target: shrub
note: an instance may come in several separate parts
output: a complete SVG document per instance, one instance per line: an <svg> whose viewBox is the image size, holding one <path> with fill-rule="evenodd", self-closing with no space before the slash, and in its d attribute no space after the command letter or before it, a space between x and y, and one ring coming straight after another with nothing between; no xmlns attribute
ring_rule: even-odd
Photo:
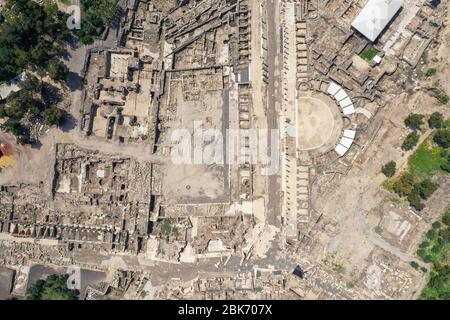
<svg viewBox="0 0 450 320"><path fill-rule="evenodd" d="M418 246L422 249L426 249L430 244L430 242L426 241L424 241Z"/></svg>
<svg viewBox="0 0 450 320"><path fill-rule="evenodd" d="M437 101L439 105L446 105L448 103L449 99L448 95L441 93L436 96Z"/></svg>
<svg viewBox="0 0 450 320"><path fill-rule="evenodd" d="M413 175L409 173L405 173L396 181L394 183L393 187L395 192L401 196L405 196L409 195L412 191L414 187L414 177Z"/></svg>
<svg viewBox="0 0 450 320"><path fill-rule="evenodd" d="M445 171L450 173L450 156L447 160L447 162L441 165L441 169Z"/></svg>
<svg viewBox="0 0 450 320"><path fill-rule="evenodd" d="M396 164L394 161L390 161L382 167L382 173L387 177L391 177L395 175L396 169Z"/></svg>
<svg viewBox="0 0 450 320"><path fill-rule="evenodd" d="M439 221L435 221L432 225L432 228L435 229L439 229L441 227L441 223Z"/></svg>
<svg viewBox="0 0 450 320"><path fill-rule="evenodd" d="M420 197L418 193L413 191L407 197L409 204L410 202L411 207L415 208L418 212L419 211L423 210L425 206L422 202Z"/></svg>
<svg viewBox="0 0 450 320"><path fill-rule="evenodd" d="M437 190L438 186L438 185L433 183L430 179L426 179L421 182L415 185L415 187L414 187L417 191L421 198L426 200L427 199Z"/></svg>
<svg viewBox="0 0 450 320"><path fill-rule="evenodd" d="M416 114L412 113L404 120L405 125L411 129L414 130L419 130L421 126L424 122L423 123L424 116L420 114Z"/></svg>
<svg viewBox="0 0 450 320"><path fill-rule="evenodd" d="M417 144L419 140L419 135L415 132L413 132L409 134L408 135L405 139L401 147L403 150L408 151L414 148Z"/></svg>
<svg viewBox="0 0 450 320"><path fill-rule="evenodd" d="M450 206L449 206L444 214L443 219L442 217L442 221L445 225L450 226Z"/></svg>
<svg viewBox="0 0 450 320"><path fill-rule="evenodd" d="M437 70L435 69L437 68L429 68L426 72L426 76L429 77L433 76L435 75Z"/></svg>
<svg viewBox="0 0 450 320"><path fill-rule="evenodd" d="M441 147L444 148L449 148L450 146L450 129L441 129L437 131L433 138L433 141Z"/></svg>
<svg viewBox="0 0 450 320"><path fill-rule="evenodd" d="M55 125L59 125L62 116L61 111L61 110L55 107L51 107L51 108L46 109L44 113L44 120L46 125L51 126Z"/></svg>
<svg viewBox="0 0 450 320"><path fill-rule="evenodd" d="M69 70L66 65L55 60L51 60L48 67L48 72L51 79L54 80L64 80L67 76L69 72Z"/></svg>
<svg viewBox="0 0 450 320"><path fill-rule="evenodd" d="M429 127L432 128L440 128L444 127L445 121L444 123L444 118L442 114L438 112L435 112L431 114L428 120Z"/></svg>
<svg viewBox="0 0 450 320"><path fill-rule="evenodd" d="M77 300L77 296L75 290L69 289L66 282L67 280L67 276L61 275L50 275L44 280L39 280L30 287L27 291L26 296L27 300Z"/></svg>
<svg viewBox="0 0 450 320"><path fill-rule="evenodd" d="M450 227L446 226L448 227L441 228L439 231L439 235L442 239L444 241L448 243L449 241L450 243Z"/></svg>

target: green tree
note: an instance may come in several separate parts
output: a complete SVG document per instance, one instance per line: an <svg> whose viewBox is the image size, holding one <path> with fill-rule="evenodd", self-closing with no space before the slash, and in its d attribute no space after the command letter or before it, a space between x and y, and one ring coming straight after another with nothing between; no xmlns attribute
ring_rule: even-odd
<svg viewBox="0 0 450 320"><path fill-rule="evenodd" d="M427 300L450 300L450 268L447 264L446 266L440 266L436 267L436 269L432 271L431 276L427 285L424 289L421 294L420 299Z"/></svg>
<svg viewBox="0 0 450 320"><path fill-rule="evenodd" d="M32 142L28 128L27 128L20 123L21 122L14 118L8 118L0 127L0 129L6 132L10 133L16 137L18 143L22 145L31 144Z"/></svg>
<svg viewBox="0 0 450 320"><path fill-rule="evenodd" d="M409 195L412 191L414 187L414 177L411 173L406 173L399 177L400 178L395 181L393 187L395 192L401 196L405 196Z"/></svg>
<svg viewBox="0 0 450 320"><path fill-rule="evenodd" d="M403 143L401 147L403 150L407 151L413 149L417 144L419 140L419 135L415 132L410 132L412 133L408 134Z"/></svg>
<svg viewBox="0 0 450 320"><path fill-rule="evenodd" d="M382 167L382 173L387 177L391 177L395 175L396 169L396 163L393 161L391 161L387 163Z"/></svg>
<svg viewBox="0 0 450 320"><path fill-rule="evenodd" d="M448 95L445 94L445 93L441 93L437 95L436 98L439 105L446 105L448 103L449 99Z"/></svg>
<svg viewBox="0 0 450 320"><path fill-rule="evenodd" d="M418 211L424 210L425 206L422 202L419 194L416 190L412 190L410 194L407 195L408 203L409 201L410 206L414 208Z"/></svg>
<svg viewBox="0 0 450 320"><path fill-rule="evenodd" d="M428 240L433 241L437 239L438 237L438 231L434 229L430 229L426 234L427 239L430 239Z"/></svg>
<svg viewBox="0 0 450 320"><path fill-rule="evenodd" d="M445 161L445 163L441 165L441 169L445 171L450 173L450 158L449 156L446 163Z"/></svg>
<svg viewBox="0 0 450 320"><path fill-rule="evenodd" d="M430 128L440 128L444 127L445 121L444 123L444 118L442 114L438 112L435 112L431 114L429 120L428 118L428 123Z"/></svg>
<svg viewBox="0 0 450 320"><path fill-rule="evenodd" d="M449 148L450 146L450 129L439 129L436 133L433 138L434 142L438 144L440 147L445 148Z"/></svg>
<svg viewBox="0 0 450 320"><path fill-rule="evenodd" d="M438 186L438 185L433 183L430 179L426 179L421 182L415 185L415 187L414 187L417 191L421 198L426 200L427 199L437 190Z"/></svg>
<svg viewBox="0 0 450 320"><path fill-rule="evenodd" d="M31 74L27 74L24 80L19 85L20 88L25 91L35 93L42 93L43 87L43 85L42 80L39 79L35 76Z"/></svg>
<svg viewBox="0 0 450 320"><path fill-rule="evenodd" d="M435 229L439 229L441 227L441 223L439 221L435 221L432 225L432 228Z"/></svg>
<svg viewBox="0 0 450 320"><path fill-rule="evenodd" d="M51 275L44 280L39 280L30 287L27 291L26 296L27 300L78 300L77 296L76 291L68 288L67 285L67 276L61 275Z"/></svg>
<svg viewBox="0 0 450 320"><path fill-rule="evenodd" d="M92 42L97 37L101 35L105 28L105 26L111 23L115 12L118 0L80 0L83 10L84 14L82 16L81 25L81 29L76 31L76 33L82 43L87 44Z"/></svg>
<svg viewBox="0 0 450 320"><path fill-rule="evenodd" d="M49 64L48 68L48 72L51 79L56 80L65 80L69 72L69 70L67 66L60 62L55 60L52 60Z"/></svg>
<svg viewBox="0 0 450 320"><path fill-rule="evenodd" d="M446 226L439 230L439 236L447 243L449 243L450 241L450 227L448 226Z"/></svg>
<svg viewBox="0 0 450 320"><path fill-rule="evenodd" d="M424 122L423 123L424 116L420 114L416 114L412 113L404 120L405 125L411 129L414 130L419 130L421 126Z"/></svg>
<svg viewBox="0 0 450 320"><path fill-rule="evenodd" d="M55 107L51 107L51 108L46 109L44 113L44 120L46 125L51 126L55 125L59 125L60 122L62 117L61 110Z"/></svg>
<svg viewBox="0 0 450 320"><path fill-rule="evenodd" d="M450 226L450 206L449 206L444 214L443 219L442 217L442 221L445 225Z"/></svg>
<svg viewBox="0 0 450 320"><path fill-rule="evenodd" d="M62 43L68 34L68 30L66 26L67 15L59 11L57 5L52 1L40 1L40 2L29 0L7 0L1 14L6 18L0 25L0 81L7 81L19 74L28 67L37 67L45 65L47 61L61 54Z"/></svg>

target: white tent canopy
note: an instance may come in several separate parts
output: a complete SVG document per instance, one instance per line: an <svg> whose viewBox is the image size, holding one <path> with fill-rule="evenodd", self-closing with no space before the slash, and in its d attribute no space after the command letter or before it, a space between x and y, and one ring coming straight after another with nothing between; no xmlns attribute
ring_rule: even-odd
<svg viewBox="0 0 450 320"><path fill-rule="evenodd" d="M352 26L371 41L374 42L403 5L404 1L402 0L369 0L366 5L352 23Z"/></svg>

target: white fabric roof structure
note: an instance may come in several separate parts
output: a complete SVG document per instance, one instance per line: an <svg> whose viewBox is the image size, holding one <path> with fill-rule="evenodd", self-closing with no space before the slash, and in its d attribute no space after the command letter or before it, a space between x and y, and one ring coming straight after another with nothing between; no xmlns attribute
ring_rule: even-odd
<svg viewBox="0 0 450 320"><path fill-rule="evenodd" d="M343 137L340 141L339 143L345 147L349 149L353 143L354 140L352 139L348 139L350 138Z"/></svg>
<svg viewBox="0 0 450 320"><path fill-rule="evenodd" d="M348 97L340 101L339 102L339 103L342 109L343 108L344 108L348 106L352 105L352 102L350 98Z"/></svg>
<svg viewBox="0 0 450 320"><path fill-rule="evenodd" d="M351 106L348 106L344 108L343 107L343 111L342 109L344 115L350 115L354 113L355 113L355 109L353 105L349 105Z"/></svg>
<svg viewBox="0 0 450 320"><path fill-rule="evenodd" d="M374 62L378 64L381 63L382 59L383 58L378 55L377 55L371 60Z"/></svg>
<svg viewBox="0 0 450 320"><path fill-rule="evenodd" d="M352 130L344 130L344 134L339 143L335 148L336 153L341 157L343 157L349 150L354 142L354 139L356 135L356 131Z"/></svg>
<svg viewBox="0 0 450 320"><path fill-rule="evenodd" d="M374 42L403 5L404 1L402 0L369 0L366 5L352 23L352 27L359 31L362 34L371 41Z"/></svg>
<svg viewBox="0 0 450 320"><path fill-rule="evenodd" d="M354 140L356 136L356 131L352 130L344 130L344 132L343 136L347 138L353 139Z"/></svg>
<svg viewBox="0 0 450 320"><path fill-rule="evenodd" d="M332 95L333 97L341 88L340 86L333 82L331 82L327 90L328 94Z"/></svg>
<svg viewBox="0 0 450 320"><path fill-rule="evenodd" d="M340 144L338 144L335 149L336 153L341 157L343 156L347 153L348 149L348 148L345 147Z"/></svg>
<svg viewBox="0 0 450 320"><path fill-rule="evenodd" d="M343 89L339 90L334 96L334 97L338 102L348 97L348 96L345 90Z"/></svg>

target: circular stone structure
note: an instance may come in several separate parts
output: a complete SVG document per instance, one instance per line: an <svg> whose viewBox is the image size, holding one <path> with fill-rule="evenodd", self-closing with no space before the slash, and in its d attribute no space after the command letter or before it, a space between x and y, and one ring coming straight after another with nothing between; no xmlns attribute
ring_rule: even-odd
<svg viewBox="0 0 450 320"><path fill-rule="evenodd" d="M324 149L323 151L330 149L339 137L343 125L342 118L338 109L334 102L321 94L320 94L316 96L303 96L298 98L297 121L297 130L298 148L301 150L307 150Z"/></svg>

